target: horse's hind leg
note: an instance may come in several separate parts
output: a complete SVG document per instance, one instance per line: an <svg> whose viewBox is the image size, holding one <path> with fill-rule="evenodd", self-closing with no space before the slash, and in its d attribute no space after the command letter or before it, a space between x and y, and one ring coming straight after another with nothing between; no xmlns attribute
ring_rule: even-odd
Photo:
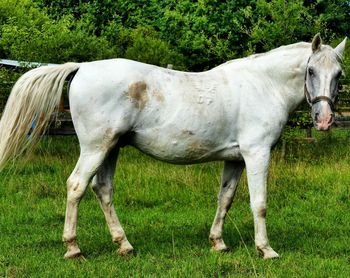
<svg viewBox="0 0 350 278"><path fill-rule="evenodd" d="M218 198L218 205L215 218L212 225L209 238L212 244L212 250L217 251L227 251L228 249L223 240L222 235L225 217L228 211L231 206L238 183L244 168L244 162L230 162L226 161L224 167L221 184L220 192Z"/></svg>
<svg viewBox="0 0 350 278"><path fill-rule="evenodd" d="M64 258L73 258L81 255L81 252L76 242L76 234L78 211L78 207L81 199L86 190L87 186L96 172L98 168L102 163L106 157L107 151L105 150L86 151L82 150L78 161L75 168L69 178L67 182L67 202L65 222L63 236L63 240L67 245L67 251Z"/></svg>
<svg viewBox="0 0 350 278"><path fill-rule="evenodd" d="M92 183L92 187L98 199L105 216L105 218L112 236L112 240L120 245L118 252L121 255L125 255L132 252L134 247L130 244L120 223L113 205L113 177L115 172L116 162L118 156L119 148L117 147L110 153L101 166L93 179Z"/></svg>

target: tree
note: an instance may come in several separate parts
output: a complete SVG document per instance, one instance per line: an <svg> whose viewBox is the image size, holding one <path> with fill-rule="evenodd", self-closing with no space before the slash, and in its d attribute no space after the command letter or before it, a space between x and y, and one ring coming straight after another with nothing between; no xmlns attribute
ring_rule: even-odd
<svg viewBox="0 0 350 278"><path fill-rule="evenodd" d="M309 41L320 29L314 17L310 16L309 9L303 5L303 1L296 1L274 0L270 1L262 0L258 0L255 8L246 8L246 14L251 26L247 31L250 37L249 46L249 52L251 53L267 51L278 46L288 44L302 40Z"/></svg>
<svg viewBox="0 0 350 278"><path fill-rule="evenodd" d="M1 13L0 22L1 22L0 29L1 36L0 45L0 52L2 57L28 61L34 61L56 63L60 63L70 61L84 61L100 59L105 57L109 57L113 55L113 48L104 37L98 37L91 33L91 26L89 22L83 20L75 21L72 16L65 16L57 20L51 19L45 11L40 9L29 0L20 0L13 4L13 1L0 2L0 11L9 11L9 13Z"/></svg>
<svg viewBox="0 0 350 278"><path fill-rule="evenodd" d="M2 37L0 51L1 57L18 57L53 61L75 60L79 61L113 57L126 57L163 65L167 59L180 67L195 71L206 70L226 61L256 52L266 51L278 46L299 41L309 41L316 33L321 32L323 38L328 42L337 41L348 33L350 7L349 0L297 0L293 1L279 0L232 0L228 1L212 0L142 0L138 1L120 0L116 1L108 0L51 0L3 0L0 4L0 33Z"/></svg>

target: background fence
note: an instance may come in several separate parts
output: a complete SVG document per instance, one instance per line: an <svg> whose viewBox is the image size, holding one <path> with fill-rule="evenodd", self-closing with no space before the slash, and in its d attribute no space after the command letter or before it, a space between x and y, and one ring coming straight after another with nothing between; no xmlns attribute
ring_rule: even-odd
<svg viewBox="0 0 350 278"><path fill-rule="evenodd" d="M9 95L13 86L18 78L28 70L28 66L31 67L41 65L37 63L28 63L21 65L17 63L11 63L17 61L13 61L10 63L5 63L4 65L0 59L0 114L1 114L6 104ZM68 94L64 92L59 109L59 110L54 113L51 118L51 122L47 131L48 134L53 135L71 135L75 133L69 109ZM67 93L67 85L65 90Z"/></svg>

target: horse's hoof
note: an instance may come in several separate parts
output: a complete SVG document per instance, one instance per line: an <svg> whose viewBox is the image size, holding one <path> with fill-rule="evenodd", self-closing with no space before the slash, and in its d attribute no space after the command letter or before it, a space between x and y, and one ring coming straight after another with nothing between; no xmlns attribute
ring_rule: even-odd
<svg viewBox="0 0 350 278"><path fill-rule="evenodd" d="M263 259L272 259L280 257L278 256L280 255L276 252L270 247L266 247L264 248L258 248L258 250L263 257Z"/></svg>
<svg viewBox="0 0 350 278"><path fill-rule="evenodd" d="M123 256L131 255L134 254L134 249L131 245L130 247L120 248L119 248L117 252L118 252L118 255Z"/></svg>
<svg viewBox="0 0 350 278"><path fill-rule="evenodd" d="M272 259L279 258L279 254L272 250L273 251L264 254L263 259Z"/></svg>
<svg viewBox="0 0 350 278"><path fill-rule="evenodd" d="M85 259L80 250L79 249L77 250L67 251L64 256L65 259Z"/></svg>
<svg viewBox="0 0 350 278"><path fill-rule="evenodd" d="M218 248L213 246L211 249L212 252L225 253L229 252L232 250L228 247L227 246Z"/></svg>
<svg viewBox="0 0 350 278"><path fill-rule="evenodd" d="M222 239L210 239L212 244L212 246L211 251L216 252L229 252L230 250L230 248L226 246L226 245Z"/></svg>

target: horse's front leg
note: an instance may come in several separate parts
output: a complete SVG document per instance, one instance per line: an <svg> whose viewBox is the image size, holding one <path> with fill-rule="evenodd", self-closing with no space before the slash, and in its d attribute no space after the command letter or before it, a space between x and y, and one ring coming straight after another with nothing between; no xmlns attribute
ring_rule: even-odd
<svg viewBox="0 0 350 278"><path fill-rule="evenodd" d="M264 148L253 148L243 154L246 165L251 207L253 213L255 234L255 242L257 250L262 253L264 259L273 258L280 256L270 247L267 235L266 226L267 193L267 180L270 157L270 149Z"/></svg>
<svg viewBox="0 0 350 278"><path fill-rule="evenodd" d="M209 238L212 244L212 250L217 251L227 251L228 249L223 240L222 235L225 217L228 211L231 206L238 183L244 168L244 162L231 162L225 161L224 168L222 176L221 184L221 188L218 197L218 205L216 213L215 218L212 225Z"/></svg>

